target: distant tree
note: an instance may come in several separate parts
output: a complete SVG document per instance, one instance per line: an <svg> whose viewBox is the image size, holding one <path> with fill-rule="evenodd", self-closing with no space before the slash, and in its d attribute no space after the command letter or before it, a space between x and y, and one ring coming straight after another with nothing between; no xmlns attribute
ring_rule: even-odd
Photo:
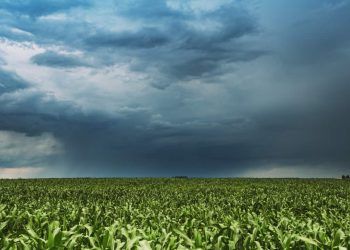
<svg viewBox="0 0 350 250"><path fill-rule="evenodd" d="M346 179L349 179L350 177L348 174L346 177Z"/></svg>
<svg viewBox="0 0 350 250"><path fill-rule="evenodd" d="M342 175L342 179L345 179L347 177L344 175Z"/></svg>

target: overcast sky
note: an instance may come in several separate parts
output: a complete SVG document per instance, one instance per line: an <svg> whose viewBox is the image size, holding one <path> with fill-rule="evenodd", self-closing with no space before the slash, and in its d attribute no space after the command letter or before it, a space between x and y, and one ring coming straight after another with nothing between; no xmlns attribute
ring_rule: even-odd
<svg viewBox="0 0 350 250"><path fill-rule="evenodd" d="M312 0L287 0L273 1L251 0L220 0L212 1L190 0L56 0L27 0L23 1L1 0L0 5L0 177L147 176L172 176L176 175L224 177L239 176L266 177L335 177L350 173L350 1Z"/></svg>

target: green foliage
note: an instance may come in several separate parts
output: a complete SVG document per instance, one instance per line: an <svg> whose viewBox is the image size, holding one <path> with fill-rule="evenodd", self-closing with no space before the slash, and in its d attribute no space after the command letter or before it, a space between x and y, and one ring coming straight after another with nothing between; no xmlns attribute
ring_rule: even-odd
<svg viewBox="0 0 350 250"><path fill-rule="evenodd" d="M350 183L339 180L263 179L187 179L176 178L151 179L52 179L30 180L0 180L0 249L160 249L318 249L350 249Z"/></svg>

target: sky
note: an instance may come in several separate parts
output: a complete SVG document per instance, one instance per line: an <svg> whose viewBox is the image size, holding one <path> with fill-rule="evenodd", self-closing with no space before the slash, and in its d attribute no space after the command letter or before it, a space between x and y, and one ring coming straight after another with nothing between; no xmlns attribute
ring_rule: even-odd
<svg viewBox="0 0 350 250"><path fill-rule="evenodd" d="M350 1L335 0L286 0L274 1L252 0L216 0L211 1L189 0L54 0L1 0L0 5L0 178L35 177L150 177L185 175L203 177L336 177L350 173L350 31Z"/></svg>

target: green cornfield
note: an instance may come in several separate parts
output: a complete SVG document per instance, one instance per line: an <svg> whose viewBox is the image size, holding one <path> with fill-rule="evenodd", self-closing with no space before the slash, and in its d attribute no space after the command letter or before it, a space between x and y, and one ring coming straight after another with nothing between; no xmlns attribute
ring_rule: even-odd
<svg viewBox="0 0 350 250"><path fill-rule="evenodd" d="M191 178L187 179L165 178L145 178L95 179L84 178L80 179L48 179L0 180L0 249L350 249L350 182L344 180L322 179L211 179Z"/></svg>

